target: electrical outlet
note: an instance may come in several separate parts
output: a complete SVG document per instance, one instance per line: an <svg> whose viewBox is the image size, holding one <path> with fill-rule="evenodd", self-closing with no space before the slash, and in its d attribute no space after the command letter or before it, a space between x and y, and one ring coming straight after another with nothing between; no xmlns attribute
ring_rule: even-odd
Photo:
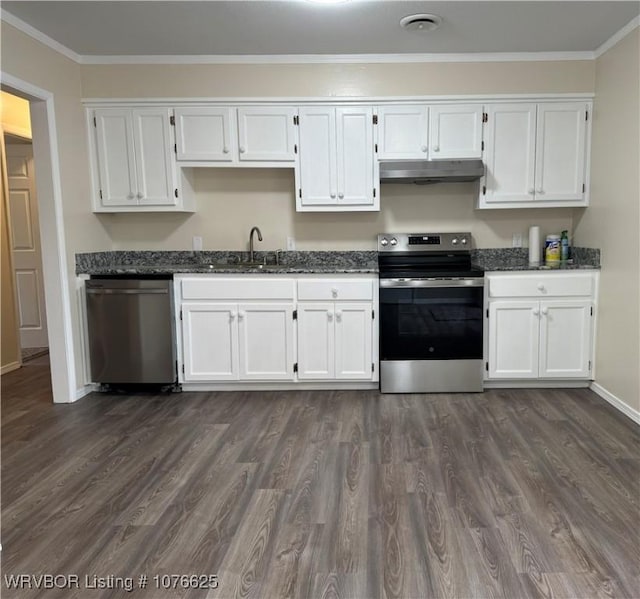
<svg viewBox="0 0 640 599"><path fill-rule="evenodd" d="M202 250L203 246L203 242L202 237L198 236L194 236L192 242L193 249L194 251L198 251Z"/></svg>
<svg viewBox="0 0 640 599"><path fill-rule="evenodd" d="M295 237L290 237L288 236L286 240L286 246L287 250L291 251L296 249Z"/></svg>
<svg viewBox="0 0 640 599"><path fill-rule="evenodd" d="M512 247L517 248L521 248L522 246L522 234L520 233L513 233L512 238Z"/></svg>

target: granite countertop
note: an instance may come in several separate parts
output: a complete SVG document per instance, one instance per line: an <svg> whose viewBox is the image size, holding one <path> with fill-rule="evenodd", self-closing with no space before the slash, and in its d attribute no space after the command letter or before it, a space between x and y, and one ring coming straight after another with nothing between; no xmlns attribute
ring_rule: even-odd
<svg viewBox="0 0 640 599"><path fill-rule="evenodd" d="M103 275L159 275L191 273L234 274L331 274L341 273L354 274L362 273L378 274L377 251L287 251L279 252L279 264L275 264L276 260L275 252L255 252L254 264L248 264L249 252L211 251L108 251L76 254L76 274Z"/></svg>
<svg viewBox="0 0 640 599"><path fill-rule="evenodd" d="M372 250L362 251L279 251L279 264L275 264L276 260L275 252L255 252L255 264L249 265L249 252L213 251L111 251L76 254L76 274L101 275L165 275L195 273L230 274L378 274L377 252ZM600 249L573 247L570 261L550 265L543 263L536 265L528 264L528 248L495 248L471 250L473 264L485 271L535 271L600 269Z"/></svg>
<svg viewBox="0 0 640 599"><path fill-rule="evenodd" d="M600 249L573 247L568 261L549 264L542 262L536 265L528 262L528 248L502 248L476 249L472 250L472 260L474 265L486 271L526 271L587 270L600 269Z"/></svg>

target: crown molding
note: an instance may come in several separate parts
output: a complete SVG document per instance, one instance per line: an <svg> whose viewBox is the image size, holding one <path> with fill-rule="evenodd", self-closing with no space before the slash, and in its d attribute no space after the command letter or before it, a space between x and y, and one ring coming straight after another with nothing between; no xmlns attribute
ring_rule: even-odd
<svg viewBox="0 0 640 599"><path fill-rule="evenodd" d="M618 43L625 37L639 26L640 26L640 16L637 16L594 51L594 58L597 59Z"/></svg>
<svg viewBox="0 0 640 599"><path fill-rule="evenodd" d="M82 64L105 65L128 64L290 64L350 64L423 63L516 62L554 61L581 61L594 59L594 52L529 52L525 53L495 53L399 54L307 55L150 55L124 56L82 56Z"/></svg>
<svg viewBox="0 0 640 599"><path fill-rule="evenodd" d="M82 56L60 43L3 9L0 9L0 19L34 39L77 63L82 63Z"/></svg>

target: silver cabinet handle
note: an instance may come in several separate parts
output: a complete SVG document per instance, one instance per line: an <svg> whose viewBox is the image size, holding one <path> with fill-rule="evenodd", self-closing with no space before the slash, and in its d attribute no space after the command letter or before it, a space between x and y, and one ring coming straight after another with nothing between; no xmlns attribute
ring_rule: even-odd
<svg viewBox="0 0 640 599"><path fill-rule="evenodd" d="M128 196L127 194L127 199L131 200L132 199L135 197L133 193L134 192L129 192Z"/></svg>
<svg viewBox="0 0 640 599"><path fill-rule="evenodd" d="M426 153L428 148L426 148L428 147L424 145L420 147L422 152Z"/></svg>
<svg viewBox="0 0 640 599"><path fill-rule="evenodd" d="M245 318L246 314L246 312L244 311L239 311L238 314L238 320L243 320Z"/></svg>
<svg viewBox="0 0 640 599"><path fill-rule="evenodd" d="M536 307L536 309L533 309L532 311L535 316L538 316L539 315L539 311Z"/></svg>
<svg viewBox="0 0 640 599"><path fill-rule="evenodd" d="M528 194L530 195L534 195L535 191L533 188L532 188L528 190Z"/></svg>
<svg viewBox="0 0 640 599"><path fill-rule="evenodd" d="M332 287L331 292L333 298L337 298L338 296L338 290L337 288L333 288Z"/></svg>
<svg viewBox="0 0 640 599"><path fill-rule="evenodd" d="M229 314L230 320L235 320L236 316L237 315L235 311L231 311Z"/></svg>
<svg viewBox="0 0 640 599"><path fill-rule="evenodd" d="M241 153L245 153L245 148L242 146L240 146L239 151Z"/></svg>
<svg viewBox="0 0 640 599"><path fill-rule="evenodd" d="M336 318L337 321L340 322L342 318L342 311L340 310L336 310L335 314Z"/></svg>
<svg viewBox="0 0 640 599"><path fill-rule="evenodd" d="M342 192L341 191L338 195L339 198L342 199L344 198L344 193Z"/></svg>
<svg viewBox="0 0 640 599"><path fill-rule="evenodd" d="M542 188L538 188L536 191L536 193L541 194L541 195L545 193L543 189Z"/></svg>
<svg viewBox="0 0 640 599"><path fill-rule="evenodd" d="M440 148L439 150L439 145L438 147L437 145L433 147L433 151L435 152L439 152Z"/></svg>
<svg viewBox="0 0 640 599"><path fill-rule="evenodd" d="M142 199L144 196L145 195L141 192L139 192L136 194L138 199Z"/></svg>
<svg viewBox="0 0 640 599"><path fill-rule="evenodd" d="M336 193L334 192L330 192L330 196L331 198L335 198L336 197Z"/></svg>
<svg viewBox="0 0 640 599"><path fill-rule="evenodd" d="M329 311L327 313L327 317L328 321L332 321L333 319L333 312Z"/></svg>
<svg viewBox="0 0 640 599"><path fill-rule="evenodd" d="M229 154L229 148L225 146L224 148L223 146L223 153L227 154L228 152Z"/></svg>
<svg viewBox="0 0 640 599"><path fill-rule="evenodd" d="M543 307L541 311L543 315L547 315L548 313L548 309L547 307Z"/></svg>

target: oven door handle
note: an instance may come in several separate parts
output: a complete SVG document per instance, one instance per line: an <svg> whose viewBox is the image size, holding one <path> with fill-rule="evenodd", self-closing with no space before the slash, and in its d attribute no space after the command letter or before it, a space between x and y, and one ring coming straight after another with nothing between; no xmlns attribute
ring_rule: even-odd
<svg viewBox="0 0 640 599"><path fill-rule="evenodd" d="M473 278L447 279L380 279L379 284L380 288L404 288L408 287L417 288L433 288L437 287L441 288L454 287L484 287L484 279L481 277L475 277Z"/></svg>

